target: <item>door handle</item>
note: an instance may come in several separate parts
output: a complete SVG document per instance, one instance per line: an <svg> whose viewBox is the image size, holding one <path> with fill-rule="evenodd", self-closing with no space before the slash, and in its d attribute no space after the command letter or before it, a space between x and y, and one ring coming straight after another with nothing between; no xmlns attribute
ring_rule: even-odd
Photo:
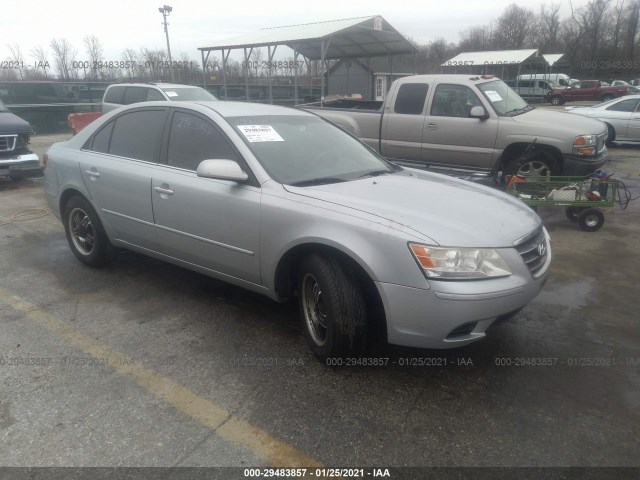
<svg viewBox="0 0 640 480"><path fill-rule="evenodd" d="M168 189L166 188L158 187L154 187L154 190L159 193L161 194L168 195L172 195L174 194L173 190Z"/></svg>
<svg viewBox="0 0 640 480"><path fill-rule="evenodd" d="M435 123L428 123L427 125L426 123L426 128L429 129L437 129L437 124Z"/></svg>
<svg viewBox="0 0 640 480"><path fill-rule="evenodd" d="M100 173L94 170L86 170L85 172L89 177L96 178L100 177Z"/></svg>

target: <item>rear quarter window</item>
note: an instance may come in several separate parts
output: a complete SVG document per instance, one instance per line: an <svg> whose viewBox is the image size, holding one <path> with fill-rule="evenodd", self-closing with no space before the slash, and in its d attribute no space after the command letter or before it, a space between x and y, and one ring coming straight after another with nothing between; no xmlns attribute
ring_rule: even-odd
<svg viewBox="0 0 640 480"><path fill-rule="evenodd" d="M107 89L103 101L104 103L123 104L123 99L125 87L121 86L115 86Z"/></svg>

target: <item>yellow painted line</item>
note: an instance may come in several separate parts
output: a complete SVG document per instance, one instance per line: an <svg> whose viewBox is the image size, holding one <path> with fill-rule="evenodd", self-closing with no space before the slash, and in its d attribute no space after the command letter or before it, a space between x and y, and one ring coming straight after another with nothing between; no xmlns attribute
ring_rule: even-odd
<svg viewBox="0 0 640 480"><path fill-rule="evenodd" d="M119 373L130 377L147 390L177 409L213 431L221 438L230 443L247 449L273 467L305 467L314 468L323 466L317 460L290 446L276 439L266 432L233 415L214 403L196 394L184 386L150 369L137 365L121 353L81 332L68 323L28 302L0 287L0 301L26 316L80 350L96 358L107 360L109 366Z"/></svg>

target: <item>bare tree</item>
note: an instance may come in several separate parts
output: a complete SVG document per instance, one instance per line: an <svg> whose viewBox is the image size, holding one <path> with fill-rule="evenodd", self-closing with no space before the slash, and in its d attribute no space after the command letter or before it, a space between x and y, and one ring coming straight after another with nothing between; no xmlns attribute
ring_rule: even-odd
<svg viewBox="0 0 640 480"><path fill-rule="evenodd" d="M464 52L473 51L485 51L493 48L493 36L491 28L491 25L487 26L473 26L466 29L460 33L461 39L459 43L459 50Z"/></svg>
<svg viewBox="0 0 640 480"><path fill-rule="evenodd" d="M21 80L24 80L23 69L24 71L24 58L19 45L17 43L12 45L7 45L10 52L10 61L14 63L17 68Z"/></svg>
<svg viewBox="0 0 640 480"><path fill-rule="evenodd" d="M70 80L74 74L73 65L74 64L77 52L65 38L57 39L54 38L51 42L50 45L54 55L54 59L61 78L65 80Z"/></svg>
<svg viewBox="0 0 640 480"><path fill-rule="evenodd" d="M123 50L121 57L125 64L125 74L128 76L129 80L132 80L139 76L142 76L140 72L143 70L143 66L140 63L139 56L137 52L130 48L126 48L128 49Z"/></svg>
<svg viewBox="0 0 640 480"><path fill-rule="evenodd" d="M560 25L561 21L559 15L560 5L552 3L550 6L542 5L539 16L536 45L545 53L552 53L557 51L560 47L560 43L558 39L558 35L560 31Z"/></svg>
<svg viewBox="0 0 640 480"><path fill-rule="evenodd" d="M638 33L638 26L640 14L640 0L636 0L629 3L628 9L627 22L625 36L625 43L627 59L630 60L634 60L635 56L636 37Z"/></svg>
<svg viewBox="0 0 640 480"><path fill-rule="evenodd" d="M85 35L83 39L84 46L87 53L89 57L91 76L94 80L98 78L99 63L103 60L103 56L104 50L100 41L96 36L92 34L93 35ZM102 77L102 69L100 69L101 75Z"/></svg>
<svg viewBox="0 0 640 480"><path fill-rule="evenodd" d="M48 79L47 68L50 68L49 63L48 56L46 52L42 46L36 46L31 51L31 55L36 62L35 66L36 70L42 68L44 71L44 77Z"/></svg>
<svg viewBox="0 0 640 480"><path fill-rule="evenodd" d="M532 45L532 38L535 33L535 29L536 25L534 21L535 15L531 9L520 7L515 3L511 3L505 10L496 22L496 26L493 37L497 48L512 49L520 49Z"/></svg>

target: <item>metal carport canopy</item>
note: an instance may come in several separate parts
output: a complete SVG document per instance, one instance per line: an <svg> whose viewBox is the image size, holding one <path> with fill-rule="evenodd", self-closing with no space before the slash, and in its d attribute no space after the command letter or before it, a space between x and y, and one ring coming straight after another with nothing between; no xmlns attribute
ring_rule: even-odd
<svg viewBox="0 0 640 480"><path fill-rule="evenodd" d="M204 86L206 87L206 69L205 65L211 51L220 50L222 54L223 68L223 82L226 86L226 63L231 50L240 49L244 50L245 66L254 48L268 47L268 63L271 64L277 47L282 44L294 50L296 93L296 104L298 99L298 76L297 57L302 55L307 63L313 60L321 60L324 69L324 62L331 59L388 56L390 60L390 70L393 71L392 62L393 54L416 54L417 48L407 40L381 16L370 16L281 27L267 28L204 47L199 47L202 57ZM269 67L269 97L272 102L271 83L271 70ZM321 94L321 102L324 95L324 75L322 75ZM247 100L249 100L248 85L248 78L245 74L247 93Z"/></svg>
<svg viewBox="0 0 640 480"><path fill-rule="evenodd" d="M497 65L518 65L537 56L538 49L524 49L522 50L481 51L477 52L462 52L455 57L441 64L441 67Z"/></svg>
<svg viewBox="0 0 640 480"><path fill-rule="evenodd" d="M418 50L386 21L380 15L289 26L267 28L197 49L203 51L240 49L269 46L285 45L310 60L324 60L354 57L368 57L414 53Z"/></svg>

